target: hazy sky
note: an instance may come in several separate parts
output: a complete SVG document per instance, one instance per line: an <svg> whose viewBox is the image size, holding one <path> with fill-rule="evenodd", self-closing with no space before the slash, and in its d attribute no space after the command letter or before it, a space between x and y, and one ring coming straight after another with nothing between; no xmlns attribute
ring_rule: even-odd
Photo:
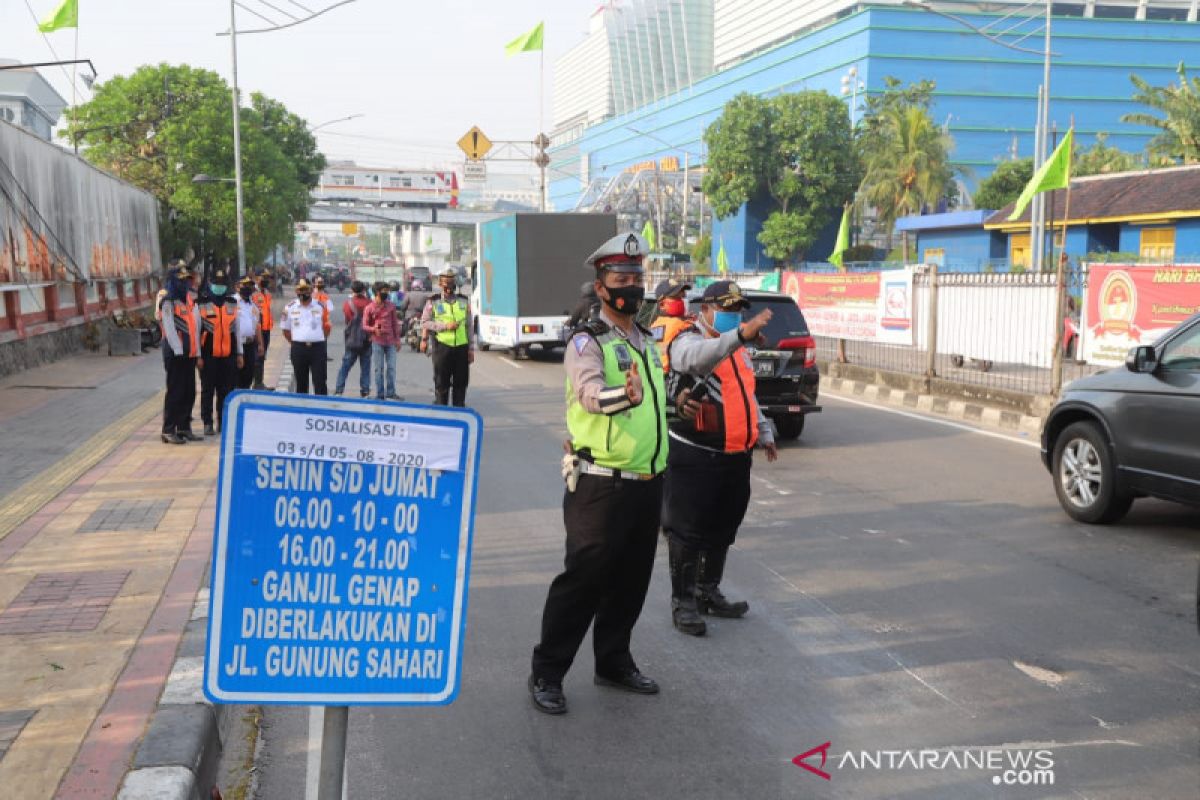
<svg viewBox="0 0 1200 800"><path fill-rule="evenodd" d="M256 89L280 100L314 125L360 112L364 117L322 129L318 134L325 155L380 166L450 165L463 159L453 142L476 123L492 139L533 139L538 123L538 54L529 52L506 59L503 44L545 20L545 128L550 128L553 60L584 37L589 16L601 0L358 0L303 25L282 31L239 37L239 78L244 94ZM80 0L79 58L91 58L102 78L127 73L146 63L185 63L214 70L230 79L230 39L213 35L229 28L229 3L224 0ZM55 8L61 0L0 0L0 56L26 62L55 60L34 21ZM61 59L72 58L75 31L67 30L45 35ZM42 71L69 103L72 84L58 67ZM262 20L238 8L238 29L263 26ZM241 0L243 5L278 19L284 18L259 0ZM336 0L299 0L300 5L315 9L331 6ZM268 4L302 14L290 0L265 0Z"/></svg>

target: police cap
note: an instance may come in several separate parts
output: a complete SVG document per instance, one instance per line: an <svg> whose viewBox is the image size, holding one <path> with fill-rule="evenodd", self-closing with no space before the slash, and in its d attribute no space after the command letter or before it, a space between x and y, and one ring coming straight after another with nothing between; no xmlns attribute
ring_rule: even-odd
<svg viewBox="0 0 1200 800"><path fill-rule="evenodd" d="M738 310L750 307L750 303L744 295L736 282L728 280L721 280L713 283L706 287L701 298L701 303L717 305L720 309L728 311Z"/></svg>
<svg viewBox="0 0 1200 800"><path fill-rule="evenodd" d="M302 278L296 284L296 292L307 291L311 291L312 287L310 283L306 279Z"/></svg>
<svg viewBox="0 0 1200 800"><path fill-rule="evenodd" d="M667 278L659 283L656 287L654 293L656 299L660 300L666 297L673 297L682 296L684 292L691 288L691 285L680 281L675 278Z"/></svg>
<svg viewBox="0 0 1200 800"><path fill-rule="evenodd" d="M585 265L600 270L610 270L616 272L632 272L639 273L643 271L642 262L649 251L644 239L636 233L617 234L605 242L585 260Z"/></svg>
<svg viewBox="0 0 1200 800"><path fill-rule="evenodd" d="M247 286L254 287L254 280L248 275L246 275L238 282L238 286L242 287Z"/></svg>
<svg viewBox="0 0 1200 800"><path fill-rule="evenodd" d="M213 273L210 280L210 284L221 285L227 285L227 275L225 270L221 268L217 268Z"/></svg>
<svg viewBox="0 0 1200 800"><path fill-rule="evenodd" d="M457 281L458 273L452 266L447 266L439 272L437 276L439 280L445 278L449 278Z"/></svg>

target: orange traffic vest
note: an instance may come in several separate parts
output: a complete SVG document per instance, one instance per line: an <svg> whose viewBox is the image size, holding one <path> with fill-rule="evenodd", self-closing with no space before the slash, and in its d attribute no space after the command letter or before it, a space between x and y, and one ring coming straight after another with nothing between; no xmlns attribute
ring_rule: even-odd
<svg viewBox="0 0 1200 800"><path fill-rule="evenodd" d="M237 320L237 303L228 302L223 304L207 303L200 306L202 352L204 356L217 357L227 357L235 354L235 343L233 330Z"/></svg>
<svg viewBox="0 0 1200 800"><path fill-rule="evenodd" d="M651 331L659 345L659 350L662 355L664 373L669 373L669 346L678 334L691 326L691 322L685 318L666 316L659 316L651 323Z"/></svg>
<svg viewBox="0 0 1200 800"><path fill-rule="evenodd" d="M172 319L168 320L163 316L161 323L164 329L164 339L166 324L173 324L180 338L183 351L190 357L199 357L199 338L193 311L195 306L194 301L189 294L187 301L174 301Z"/></svg>
<svg viewBox="0 0 1200 800"><path fill-rule="evenodd" d="M756 444L758 437L758 405L755 394L756 380L744 347L739 347L716 366L710 374L700 381L708 385L707 395L701 403L701 412L691 421L679 419L672 423L671 428L674 433L695 444L727 453L740 453L750 451ZM677 393L677 372L672 374L670 395L674 397ZM694 328L690 323L677 331L675 335Z"/></svg>
<svg viewBox="0 0 1200 800"><path fill-rule="evenodd" d="M259 290L252 295L252 300L260 310L261 320L261 327L263 331L270 331L273 327L273 318L271 310L271 297L270 293L264 290Z"/></svg>

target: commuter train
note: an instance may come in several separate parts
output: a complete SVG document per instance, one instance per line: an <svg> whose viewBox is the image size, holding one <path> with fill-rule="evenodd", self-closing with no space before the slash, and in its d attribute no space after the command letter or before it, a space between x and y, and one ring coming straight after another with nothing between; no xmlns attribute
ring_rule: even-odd
<svg viewBox="0 0 1200 800"><path fill-rule="evenodd" d="M320 202L344 202L349 201L370 204L404 205L451 208L457 207L459 188L455 171L415 170L364 167L346 163L335 163L328 166L321 175L319 184L312 190L312 200Z"/></svg>

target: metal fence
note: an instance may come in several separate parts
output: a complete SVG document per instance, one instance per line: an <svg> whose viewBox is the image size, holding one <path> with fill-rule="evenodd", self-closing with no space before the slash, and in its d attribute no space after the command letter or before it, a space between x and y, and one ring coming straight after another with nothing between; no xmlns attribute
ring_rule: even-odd
<svg viewBox="0 0 1200 800"><path fill-rule="evenodd" d="M1053 368L1055 340L1064 334L1066 319L1071 318L1078 329L1078 314L1072 310L1081 306L1087 284L1087 269L1073 268L1066 272L1068 312L1062 319L1057 316L1057 276L1052 273L1014 272L1002 273L919 271L913 276L913 345L898 345L815 336L819 359L867 368L1025 394L1048 394L1056 391ZM1102 368L1079 361L1079 340L1077 336L1065 342L1060 379L1064 384ZM738 273L729 275L745 288L757 288L766 277L769 284L780 285L777 273ZM654 272L647 274L648 292L668 275L701 282L723 276ZM877 271L880 266L873 264L846 271L861 272Z"/></svg>

